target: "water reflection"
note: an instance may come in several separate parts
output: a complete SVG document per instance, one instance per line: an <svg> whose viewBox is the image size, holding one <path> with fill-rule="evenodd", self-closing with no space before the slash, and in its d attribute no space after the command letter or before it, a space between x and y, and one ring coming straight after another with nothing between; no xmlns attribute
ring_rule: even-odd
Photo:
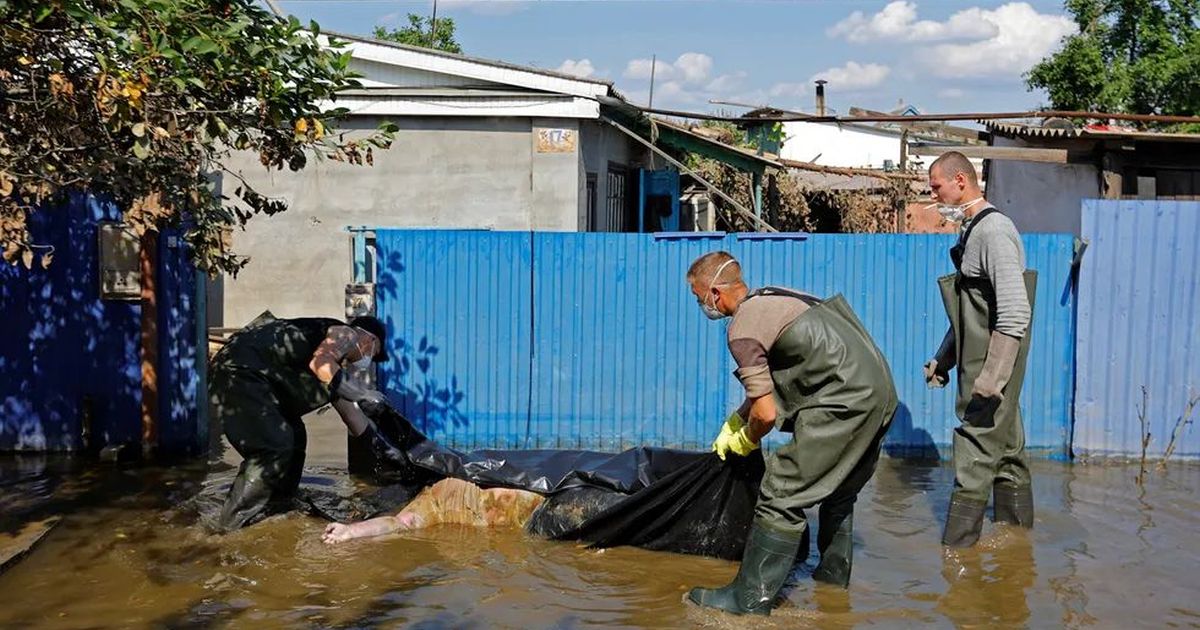
<svg viewBox="0 0 1200 630"><path fill-rule="evenodd" d="M952 621L956 627L1024 627L1031 618L1026 593L1035 583L1037 574L1030 531L1000 524L993 532L974 547L965 549L943 549L941 574L947 586L935 609Z"/></svg>

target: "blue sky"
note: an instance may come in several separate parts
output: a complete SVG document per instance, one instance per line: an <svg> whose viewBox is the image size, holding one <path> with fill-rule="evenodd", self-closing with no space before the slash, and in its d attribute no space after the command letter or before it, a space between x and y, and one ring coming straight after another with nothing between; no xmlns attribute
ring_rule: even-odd
<svg viewBox="0 0 1200 630"><path fill-rule="evenodd" d="M708 102L717 99L812 111L814 78L826 78L829 105L843 114L853 105L885 110L895 108L901 100L926 112L1003 111L1034 108L1045 104L1044 94L1027 91L1020 76L1040 58L1056 50L1062 38L1076 29L1058 1L987 2L932 0L859 1L855 0L540 0L439 0L438 16L455 18L458 39L466 54L611 80L629 100L645 105L648 97L650 58L657 54L654 106L701 111L745 111ZM386 0L280 0L282 7L303 20L316 19L325 29L367 35L377 25L397 25L408 12L428 14L433 3Z"/></svg>

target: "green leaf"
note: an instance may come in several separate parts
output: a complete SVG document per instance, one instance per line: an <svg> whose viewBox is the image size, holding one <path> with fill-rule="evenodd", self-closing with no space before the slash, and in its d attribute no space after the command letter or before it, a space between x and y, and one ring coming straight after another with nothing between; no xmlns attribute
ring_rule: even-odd
<svg viewBox="0 0 1200 630"><path fill-rule="evenodd" d="M145 160L150 154L150 147L149 138L143 137L134 143L133 148L133 152L136 157L141 160Z"/></svg>
<svg viewBox="0 0 1200 630"><path fill-rule="evenodd" d="M187 77L186 81L200 89L208 89L204 81L198 77L192 76Z"/></svg>
<svg viewBox="0 0 1200 630"><path fill-rule="evenodd" d="M215 42L206 38L195 47L194 52L198 54L207 54L219 51L220 49L219 45Z"/></svg>
<svg viewBox="0 0 1200 630"><path fill-rule="evenodd" d="M197 48L203 41L206 41L204 37L197 35L188 39L183 43L182 48L184 52L191 52Z"/></svg>
<svg viewBox="0 0 1200 630"><path fill-rule="evenodd" d="M140 138L144 136L146 131L145 123L139 122L133 125L131 130L134 136Z"/></svg>
<svg viewBox="0 0 1200 630"><path fill-rule="evenodd" d="M183 43L182 47L185 52L192 52L198 54L204 54L219 51L220 47L216 42L202 35L197 35L190 38Z"/></svg>
<svg viewBox="0 0 1200 630"><path fill-rule="evenodd" d="M54 10L54 6L51 4L47 4L41 8L36 16L34 21L38 23L42 21L51 14Z"/></svg>

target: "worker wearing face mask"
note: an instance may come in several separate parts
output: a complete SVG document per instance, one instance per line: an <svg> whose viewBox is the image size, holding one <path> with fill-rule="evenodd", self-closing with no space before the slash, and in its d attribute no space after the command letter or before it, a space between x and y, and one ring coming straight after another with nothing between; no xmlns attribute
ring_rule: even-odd
<svg viewBox="0 0 1200 630"><path fill-rule="evenodd" d="M306 451L306 434L301 417L331 401L352 435L366 435L380 461L404 464L404 455L379 432L363 412L387 403L382 394L364 385L362 380L373 363L387 360L385 325L374 317L358 317L346 324L338 320L321 318L276 319L266 314L232 336L212 360L209 394L228 441L244 459L222 509L219 526L224 532L240 528L276 511L289 508L301 477Z"/></svg>
<svg viewBox="0 0 1200 630"><path fill-rule="evenodd" d="M820 527L816 537L820 560L812 578L846 588L851 573L853 507L858 494L875 470L883 437L899 404L890 369L874 342L841 295L825 300L788 289L769 287L751 292L743 280L739 263L727 252L712 252L694 261L686 278L703 311L711 319L730 318L726 339L746 395L743 405L727 419L712 447L720 458L750 455L776 424L793 438L770 455L740 569L732 584L718 589L693 588L687 596L693 603L738 614L768 614L795 561L806 558L809 550L800 548L807 526L805 510L819 505Z"/></svg>
<svg viewBox="0 0 1200 630"><path fill-rule="evenodd" d="M951 325L934 357L924 366L925 378L930 387L945 387L951 369L957 366L958 390L956 411L961 422L952 440L956 479L941 543L950 547L969 547L978 541L989 497L993 500L993 520L1029 528L1034 524L1031 479L1024 451L1025 436L1018 404L1030 341L1029 330L1037 274L1025 269L1025 256L1021 239L1012 221L983 198L974 167L962 153L947 152L929 166L929 182L942 217L961 224L959 242L949 251L956 272L937 280Z"/></svg>

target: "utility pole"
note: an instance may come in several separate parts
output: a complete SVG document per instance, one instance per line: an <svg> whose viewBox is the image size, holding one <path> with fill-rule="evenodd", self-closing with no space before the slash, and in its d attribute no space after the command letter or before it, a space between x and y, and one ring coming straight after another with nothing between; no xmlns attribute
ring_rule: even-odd
<svg viewBox="0 0 1200 630"><path fill-rule="evenodd" d="M429 46L432 48L436 48L435 42L436 38L436 24L437 4L437 0L433 0L433 8L431 20L431 25Z"/></svg>
<svg viewBox="0 0 1200 630"><path fill-rule="evenodd" d="M652 62L650 83L649 98L648 108L653 108L653 97L655 77L656 65L656 55L652 55Z"/></svg>
<svg viewBox="0 0 1200 630"><path fill-rule="evenodd" d="M265 0L266 3L271 10L277 17L282 18L286 17L276 1L277 0Z"/></svg>

